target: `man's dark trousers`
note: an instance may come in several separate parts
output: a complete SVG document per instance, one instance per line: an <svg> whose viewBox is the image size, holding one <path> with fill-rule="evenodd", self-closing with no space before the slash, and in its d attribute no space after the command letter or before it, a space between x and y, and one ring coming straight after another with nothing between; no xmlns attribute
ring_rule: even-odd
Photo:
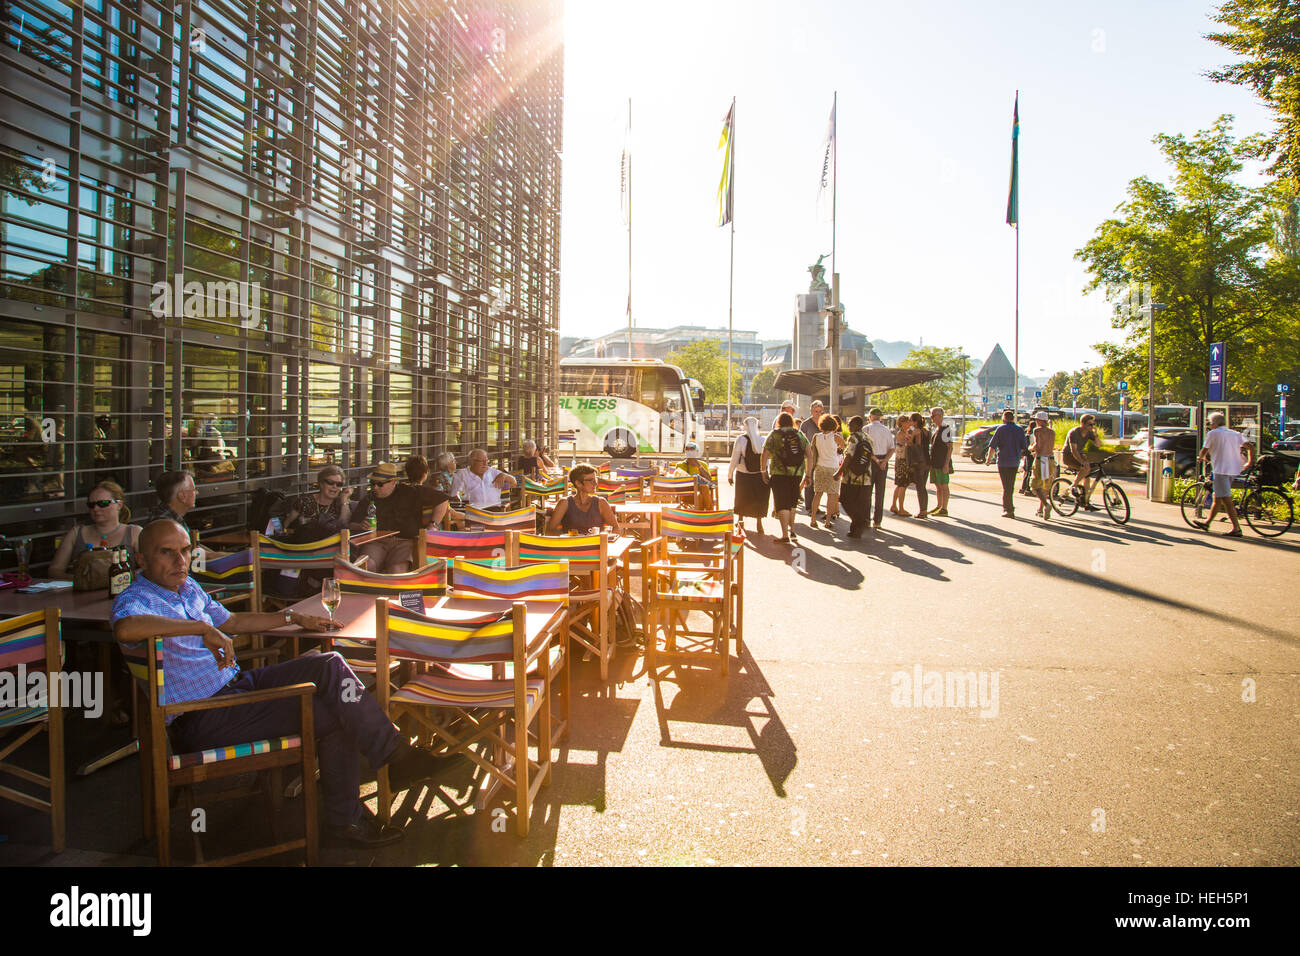
<svg viewBox="0 0 1300 956"><path fill-rule="evenodd" d="M861 484L852 484L845 482L841 484L840 501L841 507L850 519L849 535L858 536L869 526L870 486Z"/></svg>
<svg viewBox="0 0 1300 956"><path fill-rule="evenodd" d="M1009 467L997 466L1003 489L1003 506L1004 512L1014 513L1014 496L1017 476L1019 469L1018 463Z"/></svg>
<svg viewBox="0 0 1300 956"><path fill-rule="evenodd" d="M347 826L361 819L359 754L364 754L373 768L384 765L400 743L396 729L340 654L328 653L302 657L266 667L243 671L215 697L309 682L317 685L313 701L314 728L327 824ZM299 701L296 697L216 710L182 713L169 728L175 751L189 752L299 734L300 723Z"/></svg>
<svg viewBox="0 0 1300 956"><path fill-rule="evenodd" d="M883 522L884 503L887 481L888 463L881 465L873 458L871 465L871 485L867 487L868 497L866 510L873 510L873 521L875 525L879 525ZM871 501L874 491L874 507Z"/></svg>

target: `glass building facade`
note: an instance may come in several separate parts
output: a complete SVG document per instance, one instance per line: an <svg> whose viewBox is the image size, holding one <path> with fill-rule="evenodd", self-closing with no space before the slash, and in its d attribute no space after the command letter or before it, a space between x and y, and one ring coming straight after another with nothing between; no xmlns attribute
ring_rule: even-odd
<svg viewBox="0 0 1300 956"><path fill-rule="evenodd" d="M101 479L117 480L137 517L153 505L152 480L165 469L191 469L200 488L192 526L208 531L244 526L249 498L260 487L302 492L324 463L339 463L355 484L378 461L485 447L493 459L505 461L526 437L553 444L559 264L562 48L561 0L53 0L4 0L0 68L0 534L33 537L37 567L50 556L53 539L84 513L85 494Z"/></svg>

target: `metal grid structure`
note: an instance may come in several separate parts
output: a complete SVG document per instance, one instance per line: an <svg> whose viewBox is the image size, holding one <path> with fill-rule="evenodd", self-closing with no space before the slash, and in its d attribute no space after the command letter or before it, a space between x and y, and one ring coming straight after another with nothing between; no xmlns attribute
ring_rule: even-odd
<svg viewBox="0 0 1300 956"><path fill-rule="evenodd" d="M483 447L498 461L510 457L526 437L553 444L558 310L562 80L561 0L60 0L3 0L0 78L0 533L48 537L64 531L97 480L116 479L137 512L152 505L151 482L164 468L189 467L200 485L196 527L241 526L248 496L258 486L303 491L324 462L338 462L355 481L376 461Z"/></svg>

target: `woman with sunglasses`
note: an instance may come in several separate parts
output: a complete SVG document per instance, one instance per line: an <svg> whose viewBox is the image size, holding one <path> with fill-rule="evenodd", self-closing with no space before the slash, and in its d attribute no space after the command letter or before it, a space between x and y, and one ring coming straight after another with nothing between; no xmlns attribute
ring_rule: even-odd
<svg viewBox="0 0 1300 956"><path fill-rule="evenodd" d="M132 562L141 530L141 526L126 524L130 517L129 509L124 503L124 490L113 481L102 481L89 492L87 504L89 521L76 527L65 534L49 568L50 577L68 580L72 578L70 567L77 555L89 549L108 549L125 548L128 553L128 561Z"/></svg>
<svg viewBox="0 0 1300 956"><path fill-rule="evenodd" d="M304 542L318 540L329 536L348 526L351 513L349 501L351 489L345 486L345 475L339 466L333 464L324 466L318 474L318 490L299 495L290 501L284 523L285 531L291 533L296 541Z"/></svg>

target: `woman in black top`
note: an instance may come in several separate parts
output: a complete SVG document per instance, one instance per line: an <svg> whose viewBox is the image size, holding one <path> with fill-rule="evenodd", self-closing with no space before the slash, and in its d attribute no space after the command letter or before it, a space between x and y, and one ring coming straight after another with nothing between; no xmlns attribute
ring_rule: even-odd
<svg viewBox="0 0 1300 956"><path fill-rule="evenodd" d="M926 520L928 507L927 483L930 469L930 435L925 426L925 418L919 413L912 413L910 419L915 431L916 438L913 443L907 447L908 471L910 482L915 485L918 498L918 510L915 517Z"/></svg>
<svg viewBox="0 0 1300 956"><path fill-rule="evenodd" d="M759 432L757 418L749 417L744 421L745 431L735 442L729 473L729 483L735 486L734 513L741 517L752 517L756 519L756 533L763 534L762 519L769 509L770 488L763 479L761 465L763 442Z"/></svg>
<svg viewBox="0 0 1300 956"><path fill-rule="evenodd" d="M536 478L541 468L552 470L556 467L553 462L537 447L535 442L531 440L525 440L520 448L522 453L517 462L517 470L523 475Z"/></svg>
<svg viewBox="0 0 1300 956"><path fill-rule="evenodd" d="M605 499L594 494L598 483L597 469L586 463L575 466L570 472L569 478L575 490L575 494L564 499L558 503L547 524L547 534L557 534L564 532L587 533L591 530L607 526L612 528L616 535L620 530L613 510Z"/></svg>
<svg viewBox="0 0 1300 956"><path fill-rule="evenodd" d="M328 537L347 527L351 512L349 501L351 489L346 487L344 472L336 465L326 465L318 474L318 490L298 495L289 504L284 523L285 531L292 535L292 540L303 543Z"/></svg>

